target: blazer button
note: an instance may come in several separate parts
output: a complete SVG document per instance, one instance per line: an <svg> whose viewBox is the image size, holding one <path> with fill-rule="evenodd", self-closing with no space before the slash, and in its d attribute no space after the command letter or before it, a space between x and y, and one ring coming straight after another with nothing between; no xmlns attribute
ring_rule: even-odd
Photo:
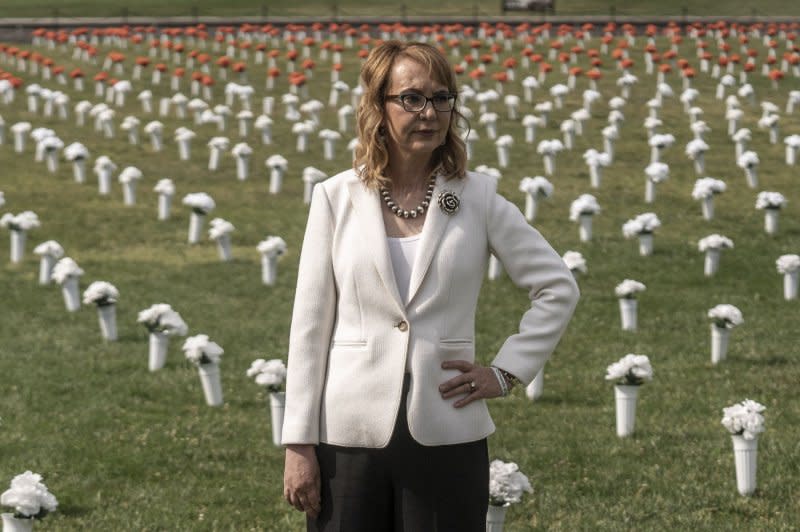
<svg viewBox="0 0 800 532"><path fill-rule="evenodd" d="M406 321L401 321L397 323L396 326L400 331L404 332L408 330L408 325Z"/></svg>

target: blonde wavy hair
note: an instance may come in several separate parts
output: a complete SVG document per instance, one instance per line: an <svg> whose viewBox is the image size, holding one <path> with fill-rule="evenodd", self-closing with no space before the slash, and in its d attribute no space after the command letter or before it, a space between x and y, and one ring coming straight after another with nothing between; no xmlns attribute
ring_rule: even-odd
<svg viewBox="0 0 800 532"><path fill-rule="evenodd" d="M425 43L415 42L404 42L392 40L384 42L373 49L368 56L361 70L360 80L363 88L363 94L358 105L356 122L358 142L354 155L353 168L367 187L374 188L389 184L390 178L385 174L390 161L384 135L381 130L385 115L385 99L393 64L400 58L408 58L426 67L432 79L446 86L451 93L457 94L456 77L452 67L444 55L435 47ZM458 132L462 127L469 128L466 118L454 107L444 143L433 152L432 166L447 179L464 177L466 169L466 146Z"/></svg>

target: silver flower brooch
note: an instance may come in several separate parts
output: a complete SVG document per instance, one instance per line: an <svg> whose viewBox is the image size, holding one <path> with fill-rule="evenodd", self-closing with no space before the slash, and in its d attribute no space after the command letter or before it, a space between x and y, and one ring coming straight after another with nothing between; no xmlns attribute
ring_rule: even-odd
<svg viewBox="0 0 800 532"><path fill-rule="evenodd" d="M440 209L447 215L453 215L459 210L460 204L460 199L453 191L444 191L439 194L437 201Z"/></svg>

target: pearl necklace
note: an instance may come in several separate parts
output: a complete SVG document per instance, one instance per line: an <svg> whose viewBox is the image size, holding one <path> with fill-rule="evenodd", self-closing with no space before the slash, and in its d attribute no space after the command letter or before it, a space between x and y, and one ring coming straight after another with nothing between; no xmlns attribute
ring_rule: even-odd
<svg viewBox="0 0 800 532"><path fill-rule="evenodd" d="M400 208L392 198L388 190L384 187L380 187L380 193L383 200L387 206L397 217L404 218L415 218L424 214L430 204L435 186L435 175L432 175L424 199L417 207L411 210L407 210Z"/></svg>

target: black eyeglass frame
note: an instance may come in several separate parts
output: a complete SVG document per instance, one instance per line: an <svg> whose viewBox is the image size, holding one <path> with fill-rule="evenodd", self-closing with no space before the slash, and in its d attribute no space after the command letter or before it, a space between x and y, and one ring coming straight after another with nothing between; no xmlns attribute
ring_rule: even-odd
<svg viewBox="0 0 800 532"><path fill-rule="evenodd" d="M423 112L429 103L436 112L452 112L455 108L457 94L453 93L443 93L435 94L430 98L422 94L413 92L394 95L386 95L386 100L398 101L406 112L418 113ZM410 96L424 98L425 100L424 104L418 109L409 108L405 100L405 98ZM448 107L447 109L438 109L434 101L435 98L439 98L442 97L447 97Z"/></svg>

